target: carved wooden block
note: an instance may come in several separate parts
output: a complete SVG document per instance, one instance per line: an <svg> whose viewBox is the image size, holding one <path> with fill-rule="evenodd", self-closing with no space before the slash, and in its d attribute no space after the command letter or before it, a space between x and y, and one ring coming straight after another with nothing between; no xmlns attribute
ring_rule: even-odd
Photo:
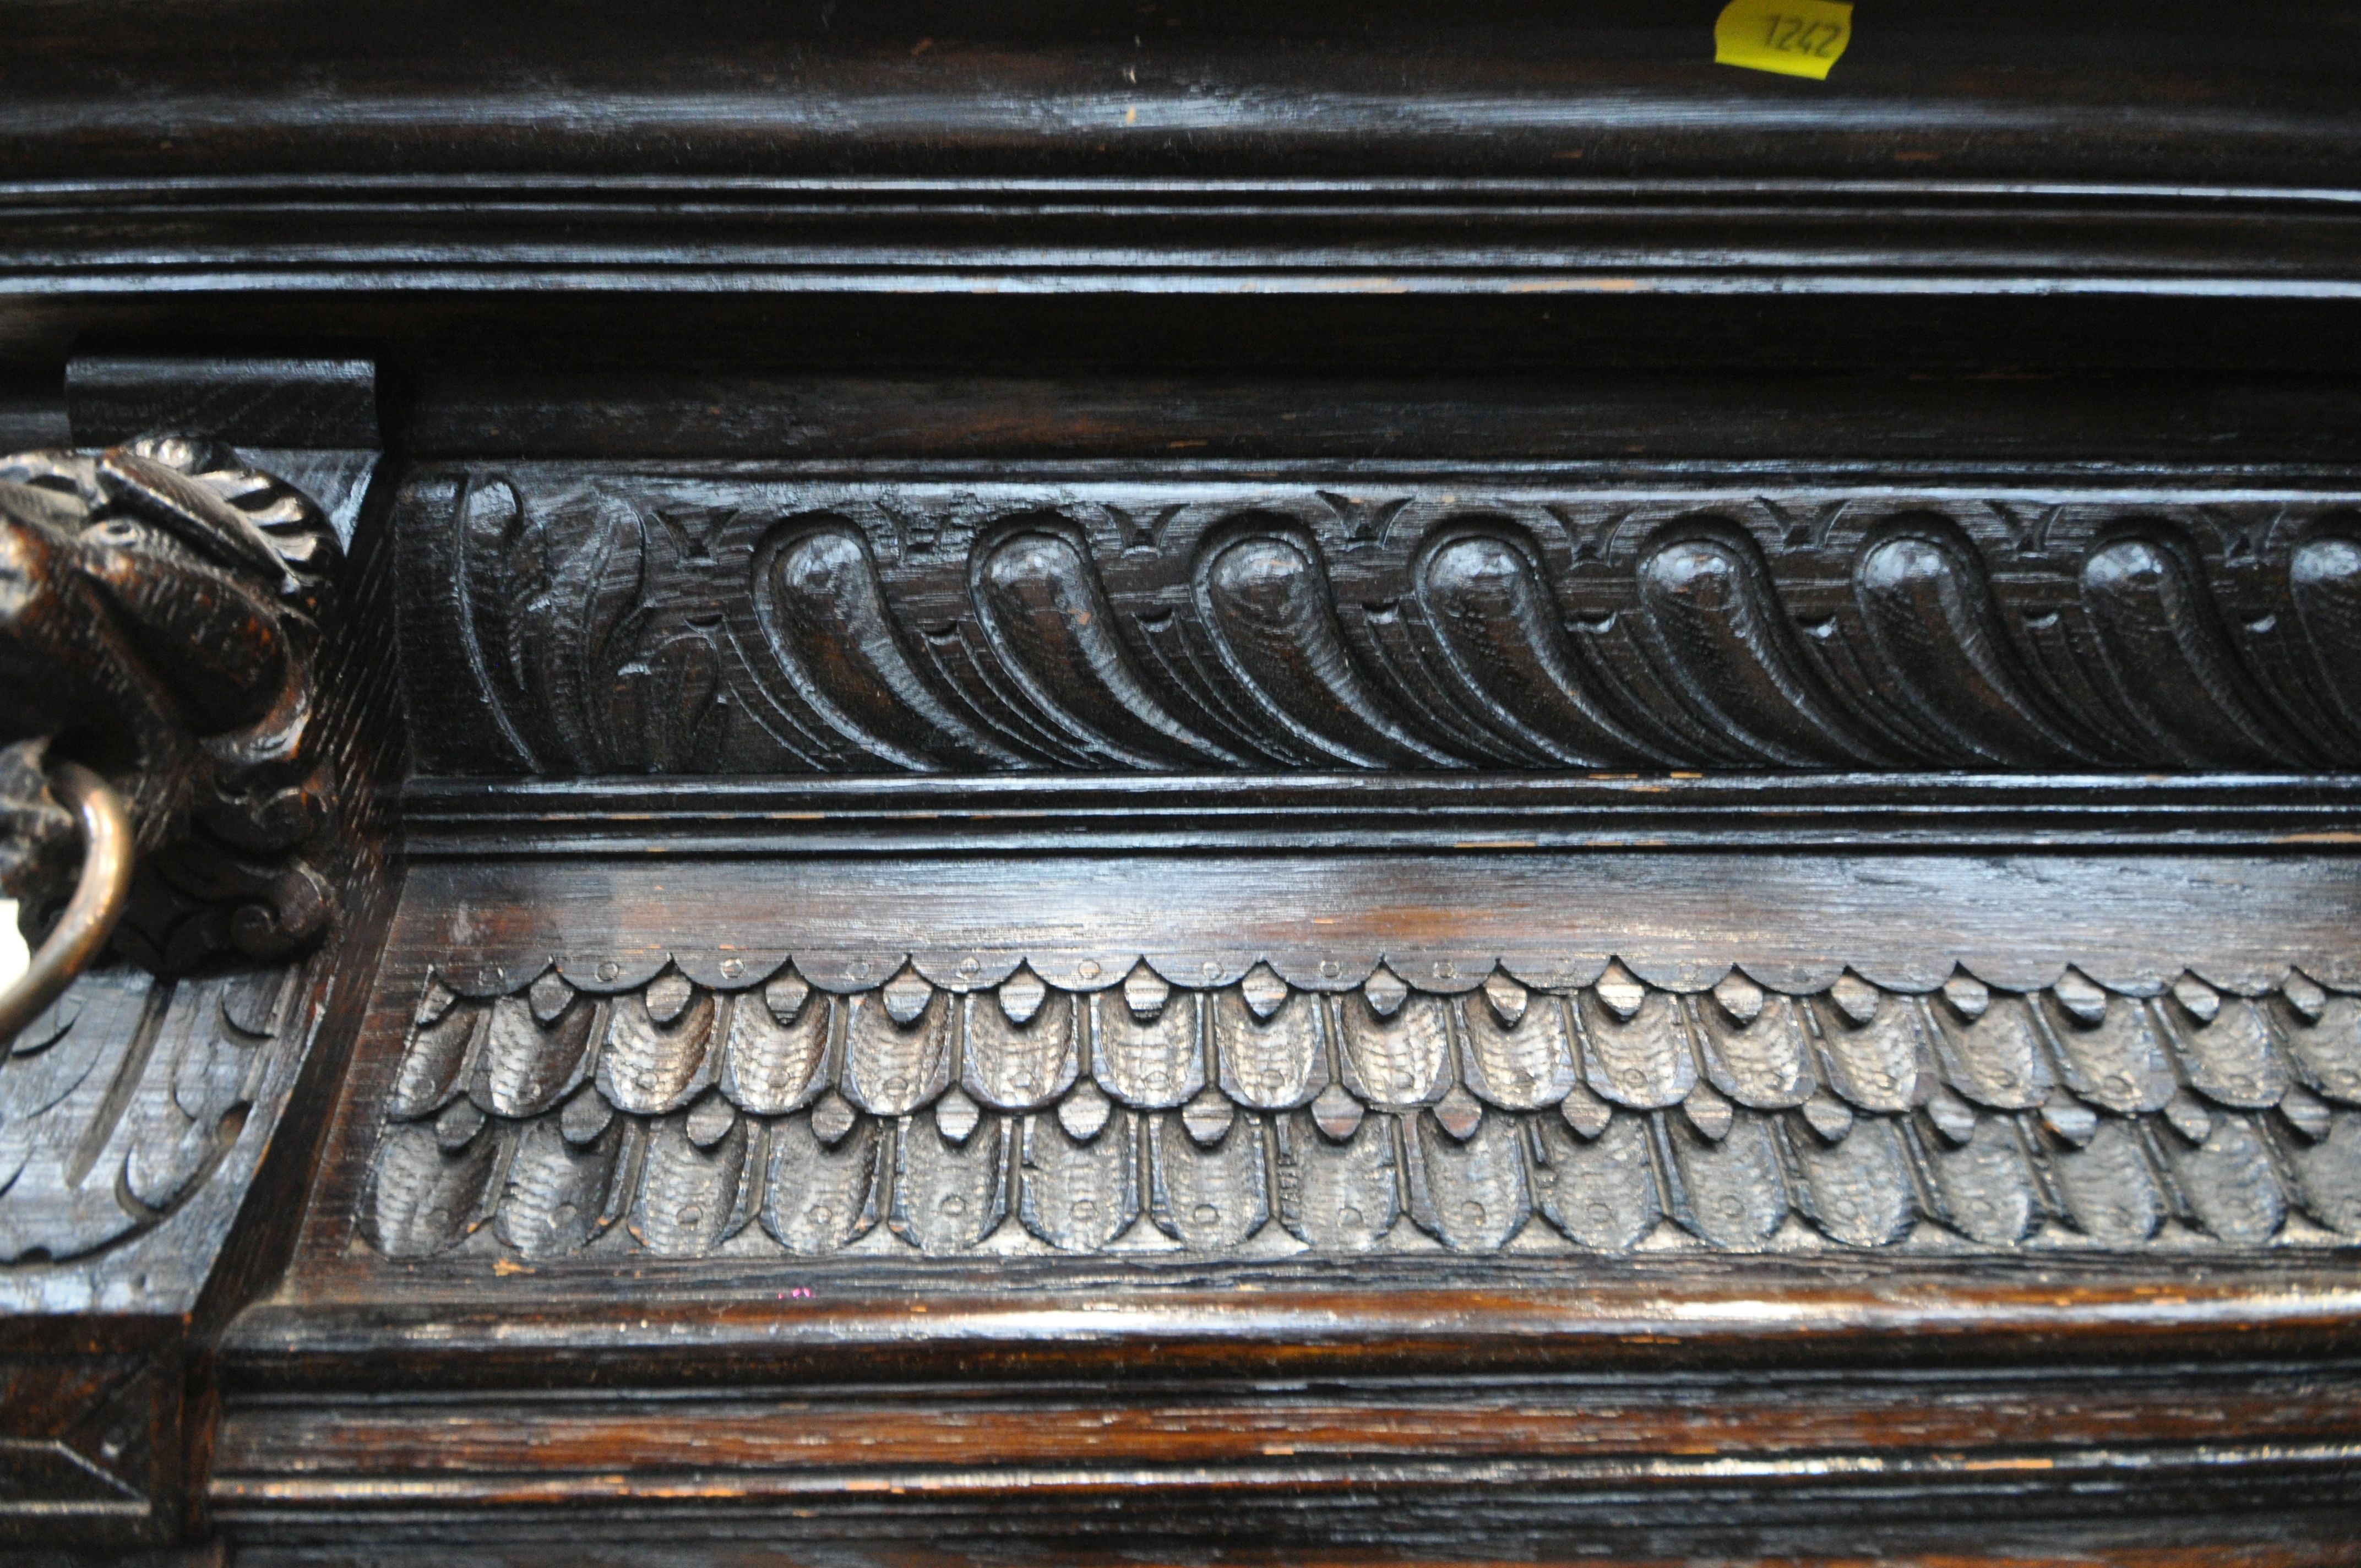
<svg viewBox="0 0 2361 1568"><path fill-rule="evenodd" d="M301 971L279 967L173 984L123 967L89 975L13 1043L0 1087L6 1108L0 1135L0 1262L81 1262L165 1222L229 1155L255 1105L284 1095L310 1000L290 983ZM0 1289L19 1302L63 1308L70 1299L63 1280L37 1291L14 1276ZM149 1291L181 1261L169 1251L142 1269ZM110 1293L98 1286L83 1304L101 1305Z"/></svg>
<svg viewBox="0 0 2361 1568"><path fill-rule="evenodd" d="M129 800L142 855L112 960L88 971L0 1050L0 1540L99 1545L181 1541L196 1519L214 1409L205 1354L220 1322L284 1252L289 1202L317 1128L297 1106L330 1075L319 1041L340 1036L361 999L349 949L319 947L333 932L368 950L387 912L378 791L385 772L385 684L357 673L368 638L337 612L340 592L367 602L374 547L351 573L321 504L214 442L151 438L101 453L28 453L0 462L1 662L10 671L0 725L19 755L81 757L110 775ZM56 879L39 831L46 791L25 790L8 863L37 925ZM366 473L369 453L338 455Z"/></svg>
<svg viewBox="0 0 2361 1568"><path fill-rule="evenodd" d="M236 1325L214 1503L241 1532L288 1537L373 1509L405 1530L455 1508L530 1533L559 1508L828 1536L895 1531L906 1495L972 1529L1021 1495L1024 1529L1087 1540L1145 1516L1303 1541L1381 1540L1424 1504L1492 1519L1508 1486L1545 1517L1613 1495L1619 1520L1667 1517L1729 1464L1795 1507L1833 1443L1861 1477L1843 1507L1873 1513L1887 1480L1980 1497L1992 1464L2038 1463L2037 1509L2064 1507L2090 1444L2136 1431L2180 1486L2206 1430L2251 1481L2268 1442L2290 1500L2333 1494L2361 1404L2265 1374L2257 1404L2178 1375L2095 1398L2078 1370L2153 1333L2210 1358L2265 1341L2301 1361L2342 1344L2361 1200L2361 887L2345 860L2169 853L1910 854L1060 852L1053 817L1032 850L862 857L794 848L622 857L545 841L501 857L445 845L412 867L285 1290ZM1369 1489L1368 1453L1419 1470L1416 1493ZM1631 1404L1676 1367L1711 1367L1672 1405ZM1277 1376L1343 1390L1328 1404L1248 1392ZM1863 1365L1911 1390L1872 1412ZM1515 1380L1517 1418L1502 1427L1493 1377ZM1939 1407L1961 1423L1950 1438L1912 1423Z"/></svg>
<svg viewBox="0 0 2361 1568"><path fill-rule="evenodd" d="M331 965L319 961L172 981L119 966L83 976L0 1060L0 1419L8 1485L0 1494L0 1540L154 1541L175 1539L189 1509L187 1464L209 1411L189 1414L190 1324L246 1266L240 1230L267 1236L275 1223L247 1211L262 1159L295 1094L335 990Z"/></svg>
<svg viewBox="0 0 2361 1568"><path fill-rule="evenodd" d="M159 1473L178 1482L181 1433L179 1394L167 1387L181 1369L170 1352L113 1356L0 1357L0 1401L8 1412L5 1436L0 1436L0 1541L37 1533L99 1539L128 1532L155 1534Z"/></svg>

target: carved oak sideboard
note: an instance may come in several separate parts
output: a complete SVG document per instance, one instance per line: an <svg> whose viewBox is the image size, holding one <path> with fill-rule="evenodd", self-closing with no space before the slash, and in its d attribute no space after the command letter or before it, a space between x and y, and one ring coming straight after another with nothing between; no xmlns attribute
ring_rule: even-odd
<svg viewBox="0 0 2361 1568"><path fill-rule="evenodd" d="M1869 5L1825 83L1714 65L1714 6L1244 6L301 8L236 0L202 10L15 5L0 82L0 880L60 982L0 1003L0 1549L35 1560L296 1564L1501 1561L2324 1565L2361 1553L2361 23L2343 8Z"/></svg>

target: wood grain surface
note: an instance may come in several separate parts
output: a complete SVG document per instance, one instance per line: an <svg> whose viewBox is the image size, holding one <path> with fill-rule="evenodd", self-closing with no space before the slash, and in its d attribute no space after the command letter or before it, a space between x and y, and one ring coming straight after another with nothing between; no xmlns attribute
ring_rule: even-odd
<svg viewBox="0 0 2361 1568"><path fill-rule="evenodd" d="M1630 10L1298 6L1280 20L1229 0L1134 15L1078 5L837 10L718 6L661 23L624 7L360 6L318 19L269 0L198 13L98 7L70 17L30 5L6 76L7 229L0 345L25 364L64 359L75 335L368 341L405 359L720 359L860 365L1038 360L1044 345L1104 364L1403 360L1481 365L1917 363L2335 367L2350 348L2351 22L2334 4L2275 5L2226 32L2207 6L1892 6L1824 85L1714 66L1709 4Z"/></svg>
<svg viewBox="0 0 2361 1568"><path fill-rule="evenodd" d="M1114 856L1061 852L1053 839L1029 854L898 856L883 861L835 857L523 860L424 863L414 868L387 977L417 987L430 965L467 993L505 992L554 964L570 983L598 991L642 985L671 960L705 983L773 973L792 953L812 984L849 992L884 981L907 959L939 985L995 984L1023 961L1057 985L1095 990L1117 984L1141 957L1176 982L1231 984L1265 958L1291 983L1331 991L1360 984L1383 957L1406 977L1471 991L1499 963L1532 984L1588 983L1612 956L1655 983L1701 989L1741 963L1760 981L1817 989L1850 966L1873 981L1929 990L1963 965L1993 985L2038 990L2070 962L2103 983L2155 988L2190 968L2231 989L2267 987L2297 963L2327 983L2352 983L2355 867L2334 846L2290 845L2279 855L1652 854L1643 850L1550 851L1493 842L1395 854Z"/></svg>
<svg viewBox="0 0 2361 1568"><path fill-rule="evenodd" d="M287 1567L1535 1562L2287 1568L2354 1560L2361 1488L2350 1025L2361 984L2355 428L2361 20L2335 4L1877 5L1825 84L1714 65L1714 5L0 5L0 429L82 446L170 429L284 450L349 549L347 623L328 652L338 927L283 996L262 1083L222 1095L212 1023L245 982L202 972L100 1039L100 1012L0 1067L6 1106L96 1055L55 1110L118 1112L104 1146L44 1131L0 1217L39 1201L132 1232L0 1268L0 1517L14 1539ZM326 452L324 431L386 444L379 483Z"/></svg>

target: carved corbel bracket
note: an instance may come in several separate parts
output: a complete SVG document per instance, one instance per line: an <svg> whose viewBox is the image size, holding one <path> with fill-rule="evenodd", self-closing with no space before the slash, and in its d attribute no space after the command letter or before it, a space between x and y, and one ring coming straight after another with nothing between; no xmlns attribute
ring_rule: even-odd
<svg viewBox="0 0 2361 1568"><path fill-rule="evenodd" d="M71 759L104 776L129 804L140 864L114 945L133 960L160 972L183 972L225 954L275 959L313 946L328 929L335 901L320 869L339 816L316 720L314 682L329 628L339 544L322 509L291 484L248 466L218 442L152 436L89 455L45 450L0 458L0 891L20 900L27 934L38 937L72 885L78 832L44 782L46 763Z"/></svg>

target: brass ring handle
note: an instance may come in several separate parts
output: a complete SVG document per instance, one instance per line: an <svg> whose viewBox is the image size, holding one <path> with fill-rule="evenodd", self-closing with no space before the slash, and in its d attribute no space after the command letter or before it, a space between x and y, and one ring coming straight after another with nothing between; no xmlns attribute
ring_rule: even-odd
<svg viewBox="0 0 2361 1568"><path fill-rule="evenodd" d="M85 849L81 876L64 912L16 983L0 992L0 1049L51 1003L102 951L126 905L132 883L136 847L129 815L122 797L97 774L78 764L61 762L53 766L49 776L51 788L81 818Z"/></svg>

